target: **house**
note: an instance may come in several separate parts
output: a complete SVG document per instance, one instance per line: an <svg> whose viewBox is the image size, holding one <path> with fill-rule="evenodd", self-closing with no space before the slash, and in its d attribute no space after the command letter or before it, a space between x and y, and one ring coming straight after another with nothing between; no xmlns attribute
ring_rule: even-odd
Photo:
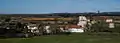
<svg viewBox="0 0 120 43"><path fill-rule="evenodd" d="M74 25L69 25L65 27L67 28L66 29L70 31L71 32L75 32L80 33L84 32L84 28L82 26Z"/></svg>
<svg viewBox="0 0 120 43"><path fill-rule="evenodd" d="M36 24L28 24L27 26L29 30L33 33L38 32L38 25Z"/></svg>

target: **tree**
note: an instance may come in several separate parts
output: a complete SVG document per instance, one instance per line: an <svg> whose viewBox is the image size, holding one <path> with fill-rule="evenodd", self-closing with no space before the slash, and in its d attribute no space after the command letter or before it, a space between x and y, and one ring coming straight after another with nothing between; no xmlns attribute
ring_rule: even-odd
<svg viewBox="0 0 120 43"><path fill-rule="evenodd" d="M9 22L11 20L8 16L6 19L5 17L5 22Z"/></svg>

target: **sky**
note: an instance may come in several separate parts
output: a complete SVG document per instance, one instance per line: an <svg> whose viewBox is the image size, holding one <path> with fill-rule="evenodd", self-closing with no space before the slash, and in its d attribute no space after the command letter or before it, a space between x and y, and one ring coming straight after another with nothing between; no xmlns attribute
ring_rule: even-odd
<svg viewBox="0 0 120 43"><path fill-rule="evenodd" d="M65 13L66 12L71 13L75 13L90 12L97 12L95 11L100 10L102 12L109 12L116 11L120 11L120 0L0 0L0 13L5 14L34 14L49 13Z"/></svg>

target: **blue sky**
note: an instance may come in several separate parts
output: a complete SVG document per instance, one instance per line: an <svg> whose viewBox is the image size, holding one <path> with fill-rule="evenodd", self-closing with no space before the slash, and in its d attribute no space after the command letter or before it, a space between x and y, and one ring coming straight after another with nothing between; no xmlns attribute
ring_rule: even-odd
<svg viewBox="0 0 120 43"><path fill-rule="evenodd" d="M0 0L0 13L16 14L24 14L28 13L33 14L48 13L60 13L67 12L71 13L82 12L97 12L95 11L99 10L103 12L120 11L120 0Z"/></svg>

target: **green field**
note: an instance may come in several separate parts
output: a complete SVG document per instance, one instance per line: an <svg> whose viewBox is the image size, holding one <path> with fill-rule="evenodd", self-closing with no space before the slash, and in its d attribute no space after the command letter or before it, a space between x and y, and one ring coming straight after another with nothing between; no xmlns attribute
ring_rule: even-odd
<svg viewBox="0 0 120 43"><path fill-rule="evenodd" d="M92 35L78 34L73 34L69 36L65 35L56 35L46 36L42 36L31 38L12 38L4 39L0 39L0 43L120 43L120 37L118 36L113 36L105 35L107 36L101 35L103 36L97 35Z"/></svg>

